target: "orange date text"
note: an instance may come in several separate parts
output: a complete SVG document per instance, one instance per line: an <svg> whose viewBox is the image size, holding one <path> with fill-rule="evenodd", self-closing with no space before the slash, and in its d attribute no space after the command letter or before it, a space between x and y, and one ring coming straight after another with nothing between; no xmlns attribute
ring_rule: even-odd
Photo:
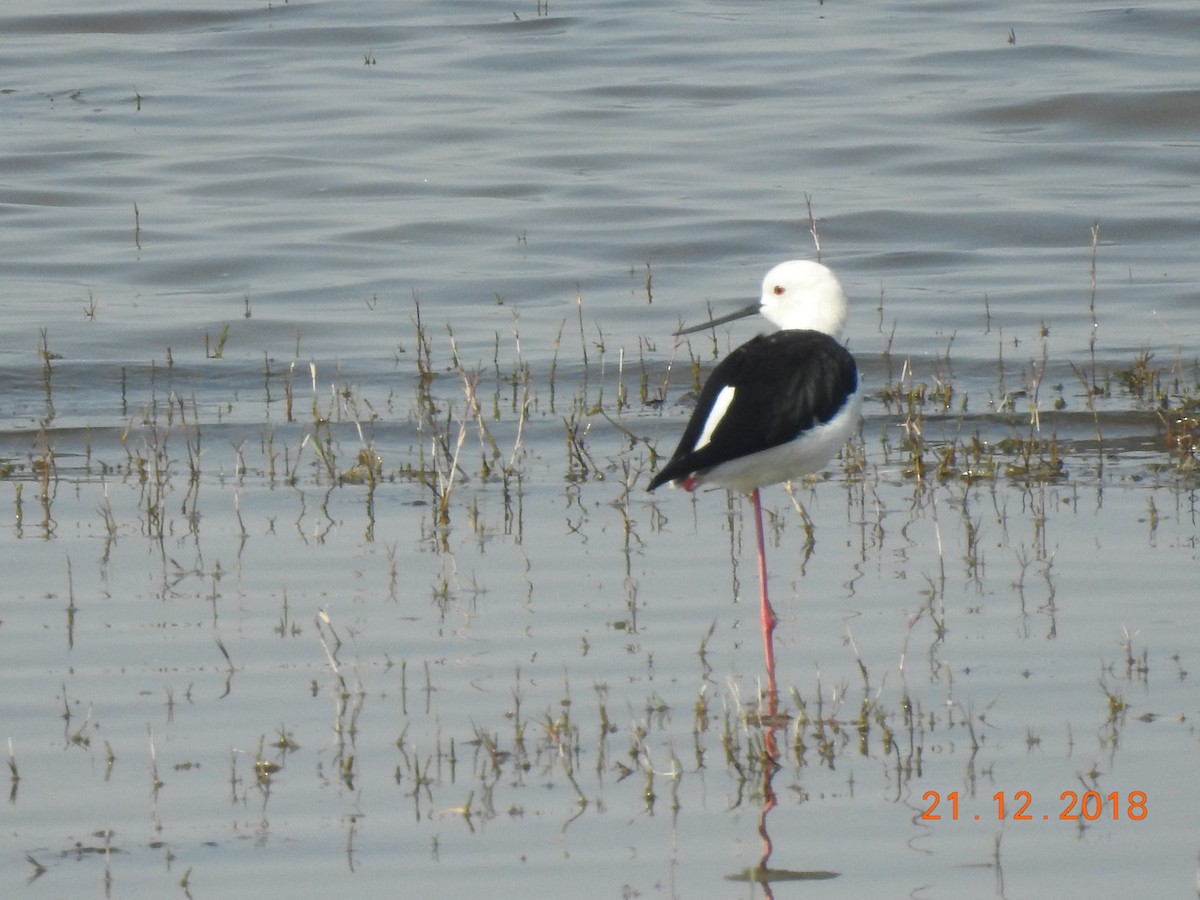
<svg viewBox="0 0 1200 900"><path fill-rule="evenodd" d="M1052 811L1037 813L1032 792L1020 790L1011 794L1001 791L994 794L987 814L963 814L960 818L978 820L986 819L1020 821L1048 820L1078 821L1095 821L1101 819L1141 821L1148 817L1148 800L1145 791L1136 790L1124 793L1117 791L1105 794L1095 791L1077 792L1073 790L1062 791ZM922 798L926 806L918 819L924 821L958 821L960 817L960 797L957 791L942 794L933 790L925 792Z"/></svg>

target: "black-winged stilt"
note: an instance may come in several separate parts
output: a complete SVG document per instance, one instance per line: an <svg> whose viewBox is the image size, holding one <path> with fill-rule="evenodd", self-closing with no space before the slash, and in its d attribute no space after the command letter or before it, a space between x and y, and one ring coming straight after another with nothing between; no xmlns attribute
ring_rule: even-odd
<svg viewBox="0 0 1200 900"><path fill-rule="evenodd" d="M679 336L759 312L781 330L754 338L735 349L715 367L701 391L697 404L674 455L649 483L650 491L669 482L691 491L704 483L750 493L755 515L761 597L760 611L771 707L776 698L773 639L776 618L768 598L760 488L815 472L843 447L859 425L861 402L857 364L840 340L847 313L847 299L834 274L821 263L795 259L775 266L765 275L760 302L704 324L681 330Z"/></svg>

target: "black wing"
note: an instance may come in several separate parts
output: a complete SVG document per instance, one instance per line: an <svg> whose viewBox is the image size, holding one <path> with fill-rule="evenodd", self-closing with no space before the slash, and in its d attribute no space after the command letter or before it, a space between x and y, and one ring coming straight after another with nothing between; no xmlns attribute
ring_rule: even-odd
<svg viewBox="0 0 1200 900"><path fill-rule="evenodd" d="M652 490L664 483L704 471L720 463L792 441L803 432L834 417L858 385L858 371L853 355L831 336L813 330L784 330L753 338L730 353L713 371L701 391L697 406L671 459L649 484ZM735 390L734 398L703 448L695 449L716 398L727 386Z"/></svg>

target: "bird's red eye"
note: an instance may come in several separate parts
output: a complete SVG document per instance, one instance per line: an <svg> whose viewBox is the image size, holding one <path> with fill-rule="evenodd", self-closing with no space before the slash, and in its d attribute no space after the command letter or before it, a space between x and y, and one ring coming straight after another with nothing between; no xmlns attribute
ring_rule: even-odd
<svg viewBox="0 0 1200 900"><path fill-rule="evenodd" d="M780 285L776 285L773 289L773 293L776 295L780 295L784 294L786 289Z"/></svg>

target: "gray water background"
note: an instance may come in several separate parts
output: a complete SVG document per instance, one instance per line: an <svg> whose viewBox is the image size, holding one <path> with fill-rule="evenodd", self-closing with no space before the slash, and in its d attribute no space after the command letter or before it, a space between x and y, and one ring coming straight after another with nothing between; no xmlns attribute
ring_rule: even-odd
<svg viewBox="0 0 1200 900"><path fill-rule="evenodd" d="M757 805L712 735L693 738L692 706L705 696L737 726L760 675L752 549L741 505L719 495L646 497L651 442L667 453L686 419L687 355L669 336L682 323L750 298L774 261L816 255L806 200L817 218L821 258L839 273L853 302L849 338L866 374L865 482L837 474L800 492L817 528L814 556L803 561L798 517L781 489L773 489L772 584L780 611L781 679L845 727L866 697L891 713L912 701L927 715L922 769L902 775L875 735L864 752L783 770L772 825L778 866L841 873L804 890L828 896L1189 896L1196 889L1196 739L1195 484L1177 475L1158 414L1119 388L1090 398L1085 387L1150 352L1170 385L1195 386L1200 9L1181 1L1112 8L1085 3L561 3L532 5L339 2L234 5L44 4L0 9L1 458L10 464L0 654L6 685L0 718L21 778L5 810L0 876L6 895L163 896L188 872L192 896L420 893L748 896L760 888L723 880L758 859ZM417 302L451 431L468 415L452 352L484 373L500 445L522 463L519 510L477 471L477 434L443 542L427 486L401 477L374 490L326 484L312 450L313 406L337 411L334 434L349 460L364 437L392 473L430 451L429 424L417 414ZM901 418L881 392L904 376L955 385L953 408L926 423L930 441L1031 435L1033 412L1071 449L1065 478L916 487L895 447ZM1150 816L1076 826L1056 820L1062 790L1148 792ZM324 627L344 638L340 675L365 698L352 740L357 778L338 778L347 744ZM174 460L165 480L166 534L154 535L146 486L128 460L167 444ZM636 446L597 411L645 371L669 383L664 404L618 411ZM539 738L531 769L489 769L480 731L514 755L521 715ZM551 726L567 710L578 733L582 814ZM1046 820L996 822L991 794L1030 790ZM963 822L921 822L924 791L964 792ZM252 769L280 729L298 741L268 789ZM204 425L200 488L191 496L181 412ZM572 472L565 433L571 420L586 432L601 472ZM535 397L521 429L503 384L527 365ZM51 513L36 499L48 447L56 460ZM719 333L718 353L754 332L750 323ZM1108 700L1115 692L1132 705L1114 728ZM298 395L296 423L282 412L287 389ZM617 730L600 735L601 705ZM279 475L299 458L295 485Z"/></svg>

